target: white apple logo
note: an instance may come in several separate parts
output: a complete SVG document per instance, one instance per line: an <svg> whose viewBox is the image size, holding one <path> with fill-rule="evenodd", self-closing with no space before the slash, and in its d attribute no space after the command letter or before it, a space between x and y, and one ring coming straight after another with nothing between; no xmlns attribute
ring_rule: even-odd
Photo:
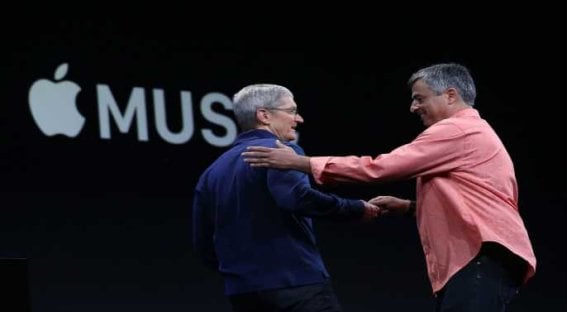
<svg viewBox="0 0 567 312"><path fill-rule="evenodd" d="M68 63L63 63L55 70L54 80L60 82L55 82L45 79L40 79L34 82L29 91L29 95L28 99L32 115L37 125L45 135L50 136L61 134L71 137L76 137L84 125L85 119L78 110L76 104L76 97L81 89L76 83L69 81L59 81L67 75L68 67Z"/></svg>

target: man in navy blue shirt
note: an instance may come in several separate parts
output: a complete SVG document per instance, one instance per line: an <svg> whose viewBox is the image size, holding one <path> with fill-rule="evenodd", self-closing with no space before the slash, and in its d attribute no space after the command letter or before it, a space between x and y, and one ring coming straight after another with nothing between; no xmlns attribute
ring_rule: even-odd
<svg viewBox="0 0 567 312"><path fill-rule="evenodd" d="M295 128L304 121L298 110L292 94L286 87L268 84L249 85L236 93L233 100L236 119L242 131L231 147L207 168L201 176L195 189L193 201L193 242L195 252L209 265L222 274L225 285L225 292L235 312L246 311L296 311L305 312L328 311L342 311L331 285L329 275L317 247L311 219L323 217L341 220L371 220L379 216L379 208L363 200L345 199L332 194L324 193L312 188L308 175L299 171L250 167L241 156L247 146L256 145L275 147L275 138L287 144L300 154L304 154L302 148L290 142L297 138Z"/></svg>

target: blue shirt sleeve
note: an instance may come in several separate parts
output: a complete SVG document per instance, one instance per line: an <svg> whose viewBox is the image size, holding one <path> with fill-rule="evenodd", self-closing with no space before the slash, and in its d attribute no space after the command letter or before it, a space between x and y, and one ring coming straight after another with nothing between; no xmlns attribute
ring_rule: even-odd
<svg viewBox="0 0 567 312"><path fill-rule="evenodd" d="M268 188L277 205L282 209L287 210L296 214L309 217L322 217L334 219L357 219L362 217L364 206L361 200L348 199L340 197L336 195L322 192L313 188L308 175L300 171L294 170L267 169L267 180ZM304 155L303 149L295 144L288 144L299 154Z"/></svg>

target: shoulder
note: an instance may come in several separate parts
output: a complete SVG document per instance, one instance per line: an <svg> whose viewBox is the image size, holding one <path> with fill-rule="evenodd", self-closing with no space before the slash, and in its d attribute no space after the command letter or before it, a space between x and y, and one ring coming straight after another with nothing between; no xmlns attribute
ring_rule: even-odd
<svg viewBox="0 0 567 312"><path fill-rule="evenodd" d="M276 140L278 139L272 138L263 138L250 143L249 145L253 145L267 147L275 148L277 147ZM296 143L292 142L281 142L285 145L290 147L297 153L303 155L305 154L303 148Z"/></svg>
<svg viewBox="0 0 567 312"><path fill-rule="evenodd" d="M423 131L423 134L428 134L437 136L448 137L459 136L465 134L465 126L458 119L452 118L448 118L441 120L434 124L429 127Z"/></svg>
<svg viewBox="0 0 567 312"><path fill-rule="evenodd" d="M291 142L286 142L284 144L292 148L296 153L301 155L305 155L305 153L302 147L295 143Z"/></svg>

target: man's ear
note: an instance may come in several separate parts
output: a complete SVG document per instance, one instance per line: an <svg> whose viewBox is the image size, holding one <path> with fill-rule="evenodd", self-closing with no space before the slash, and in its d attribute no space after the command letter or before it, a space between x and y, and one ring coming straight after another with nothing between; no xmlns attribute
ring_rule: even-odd
<svg viewBox="0 0 567 312"><path fill-rule="evenodd" d="M458 92L455 88L449 88L445 90L449 103L449 104L453 104L460 100L460 96Z"/></svg>
<svg viewBox="0 0 567 312"><path fill-rule="evenodd" d="M256 118L261 125L269 125L270 123L270 117L269 112L265 109L261 108L256 110Z"/></svg>

